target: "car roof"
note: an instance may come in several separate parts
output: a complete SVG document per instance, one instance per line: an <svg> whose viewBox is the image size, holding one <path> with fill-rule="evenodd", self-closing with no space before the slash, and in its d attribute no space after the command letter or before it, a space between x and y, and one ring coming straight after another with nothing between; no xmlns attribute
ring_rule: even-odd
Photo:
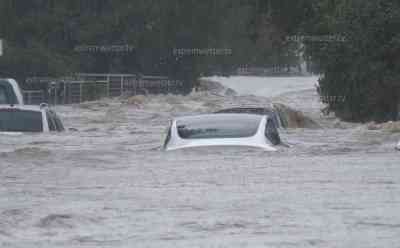
<svg viewBox="0 0 400 248"><path fill-rule="evenodd" d="M19 87L18 83L13 79L9 78L0 78L0 83L6 83L14 86L18 86Z"/></svg>
<svg viewBox="0 0 400 248"><path fill-rule="evenodd" d="M14 79L6 78L0 78L0 86L4 87L5 85L6 91L9 91L11 86L11 88L12 92L7 92L7 93L11 99L9 99L10 102L16 104L24 104L24 101L21 89L18 84ZM10 96L9 94L11 93L12 95Z"/></svg>

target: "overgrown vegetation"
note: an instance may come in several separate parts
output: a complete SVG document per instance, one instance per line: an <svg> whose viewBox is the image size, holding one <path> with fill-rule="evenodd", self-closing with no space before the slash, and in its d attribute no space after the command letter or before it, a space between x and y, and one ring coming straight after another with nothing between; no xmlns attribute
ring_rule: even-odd
<svg viewBox="0 0 400 248"><path fill-rule="evenodd" d="M314 25L303 25L304 31L316 35L323 35L330 34L344 39L337 39L331 42L320 43L310 42L306 43L307 54L322 74L319 84L319 91L322 97L328 105L330 111L334 111L341 118L352 121L384 121L399 119L400 88L400 2L396 0L326 0L314 5Z"/></svg>

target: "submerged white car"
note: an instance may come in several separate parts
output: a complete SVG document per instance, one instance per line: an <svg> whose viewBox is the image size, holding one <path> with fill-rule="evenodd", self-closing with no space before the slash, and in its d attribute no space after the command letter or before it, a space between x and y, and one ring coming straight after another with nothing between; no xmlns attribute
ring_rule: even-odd
<svg viewBox="0 0 400 248"><path fill-rule="evenodd" d="M240 146L261 148L267 151L278 151L274 146L281 144L280 136L272 118L266 115L244 114L209 114L207 115L200 115L176 118L172 121L165 140L164 147L166 151L186 148L212 146Z"/></svg>
<svg viewBox="0 0 400 248"><path fill-rule="evenodd" d="M64 131L63 125L60 119L54 111L47 107L47 104L43 104L39 106L27 105L0 105L0 133L12 133L37 132Z"/></svg>

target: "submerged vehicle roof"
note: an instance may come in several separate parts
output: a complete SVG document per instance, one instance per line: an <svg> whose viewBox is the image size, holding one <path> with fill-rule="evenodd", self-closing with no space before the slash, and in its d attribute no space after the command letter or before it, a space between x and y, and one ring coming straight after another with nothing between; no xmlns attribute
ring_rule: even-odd
<svg viewBox="0 0 400 248"><path fill-rule="evenodd" d="M269 139L272 135L267 135L267 131L277 132L276 128L269 117L265 115L243 114L205 114L201 115L179 117L173 120L164 145L166 150L174 150L183 148L207 146L239 146L256 147L271 151L276 151L272 143ZM271 127L267 129L267 123Z"/></svg>

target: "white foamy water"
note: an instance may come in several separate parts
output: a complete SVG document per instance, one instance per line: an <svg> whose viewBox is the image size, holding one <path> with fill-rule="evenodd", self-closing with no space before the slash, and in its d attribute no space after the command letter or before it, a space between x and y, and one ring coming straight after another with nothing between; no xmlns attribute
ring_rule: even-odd
<svg viewBox="0 0 400 248"><path fill-rule="evenodd" d="M261 80L272 86L274 93L265 98L258 96L223 96L202 92L184 96L149 96L140 108L119 99L107 100L71 106L60 106L56 108L67 127L79 130L51 135L0 135L0 247L220 247L396 247L400 241L400 154L393 149L400 136L382 131L369 131L363 125L344 124L339 128L334 128L333 121L320 115L318 97L312 88L302 88L314 85L314 78L297 78L299 87L289 88L278 80L243 78L239 79L257 88ZM207 148L166 152L161 149L166 126L172 117L187 114L206 113L225 107L244 104L266 106L272 101L278 101L305 111L322 124L324 128L315 130L300 129L282 130L282 138L291 144L293 148L281 148L276 154L245 148ZM233 86L229 85L240 93L246 94Z"/></svg>
<svg viewBox="0 0 400 248"><path fill-rule="evenodd" d="M296 92L304 90L316 89L316 85L318 84L318 76L308 77L265 77L245 76L225 77L221 77L213 76L206 79L219 82L225 86L231 88L241 95L253 95L267 97L275 97L282 94L292 92Z"/></svg>

